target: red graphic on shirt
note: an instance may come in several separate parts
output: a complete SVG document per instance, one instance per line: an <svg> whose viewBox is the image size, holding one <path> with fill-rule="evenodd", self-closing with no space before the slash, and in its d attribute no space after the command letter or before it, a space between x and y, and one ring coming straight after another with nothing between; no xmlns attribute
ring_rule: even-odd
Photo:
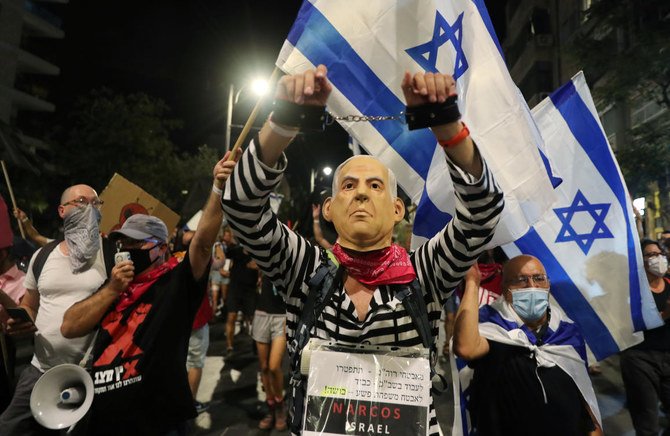
<svg viewBox="0 0 670 436"><path fill-rule="evenodd" d="M137 329L143 322L152 306L151 304L144 303L139 305L132 312L125 322L122 322L123 314L115 311L110 312L102 321L102 328L108 332L111 337L111 342L94 364L94 366L100 366L112 364L118 359L129 359L137 357L143 353L143 350L133 342L133 337ZM136 369L137 359L123 363L124 367L123 380L139 375Z"/></svg>
<svg viewBox="0 0 670 436"><path fill-rule="evenodd" d="M128 378L137 376L140 373L135 368L138 362L138 359L135 360L126 362L123 364L124 370L124 374L123 379L128 379Z"/></svg>

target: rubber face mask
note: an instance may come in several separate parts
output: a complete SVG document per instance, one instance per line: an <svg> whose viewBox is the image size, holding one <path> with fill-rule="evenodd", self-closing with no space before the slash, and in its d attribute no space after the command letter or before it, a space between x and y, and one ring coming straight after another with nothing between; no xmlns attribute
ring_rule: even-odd
<svg viewBox="0 0 670 436"><path fill-rule="evenodd" d="M524 320L533 322L539 320L546 312L549 302L549 293L548 289L540 288L522 288L511 291L512 299L512 306L517 315Z"/></svg>
<svg viewBox="0 0 670 436"><path fill-rule="evenodd" d="M662 277L666 274L668 267L668 262L667 258L663 255L659 255L649 258L647 261L647 270L652 274L658 277Z"/></svg>

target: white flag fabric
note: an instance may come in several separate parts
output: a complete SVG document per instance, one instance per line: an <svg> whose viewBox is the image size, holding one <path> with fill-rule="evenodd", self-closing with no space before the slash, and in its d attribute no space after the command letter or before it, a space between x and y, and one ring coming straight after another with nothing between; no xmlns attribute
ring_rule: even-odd
<svg viewBox="0 0 670 436"><path fill-rule="evenodd" d="M457 82L460 109L474 139L505 194L505 208L494 239L496 245L513 241L523 235L551 206L555 198L546 165L540 154L541 140L524 99L509 76L487 13L482 0L420 0L396 2L384 0L353 1L305 0L277 60L277 66L288 73L298 73L322 63L327 66L334 89L328 102L328 111L334 115L397 115L405 110L401 83L404 72L430 71L452 74ZM377 157L394 171L401 186L418 206L414 226L413 246L437 233L451 218L454 208L453 189L443 151L428 128L410 132L402 120L340 123L372 155Z"/></svg>
<svg viewBox="0 0 670 436"><path fill-rule="evenodd" d="M543 137L547 155L552 161L552 166L561 176L564 182L556 188L558 200L554 206L523 238L503 247L510 257L521 253L534 255L544 264L551 281L552 296L565 312L580 328L588 346L598 360L638 343L643 339L633 332L661 326L662 322L651 294L643 267L643 261L630 198L619 168L598 118L596 109L584 77L581 72L533 109L532 114Z"/></svg>
<svg viewBox="0 0 670 436"><path fill-rule="evenodd" d="M542 342L538 343L536 338L528 329L523 327L522 321L507 302L502 297L489 304L481 306L479 312L479 333L486 339L500 343L529 349L535 357L538 367L551 367L557 364L572 380L602 429L602 420L595 393L587 372L586 349L580 330L573 321L564 315L559 307L553 306L547 330ZM468 407L472 392L470 388L474 375L474 370L468 366L466 361L454 355L452 342L450 342L450 363L453 385L454 407L454 418L451 436L477 435L477 429L473 428Z"/></svg>

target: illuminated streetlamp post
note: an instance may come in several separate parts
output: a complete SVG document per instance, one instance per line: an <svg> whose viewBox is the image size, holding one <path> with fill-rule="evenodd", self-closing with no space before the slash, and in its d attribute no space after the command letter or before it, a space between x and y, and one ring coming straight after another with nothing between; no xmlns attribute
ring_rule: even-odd
<svg viewBox="0 0 670 436"><path fill-rule="evenodd" d="M232 122L233 108L238 102L241 92L247 88L247 85L251 85L252 91L259 97L261 97L269 91L269 84L267 80L261 79L255 79L253 82L243 85L236 93L234 84L230 83L228 94L228 98L225 135L225 151L230 150L231 146L231 138Z"/></svg>

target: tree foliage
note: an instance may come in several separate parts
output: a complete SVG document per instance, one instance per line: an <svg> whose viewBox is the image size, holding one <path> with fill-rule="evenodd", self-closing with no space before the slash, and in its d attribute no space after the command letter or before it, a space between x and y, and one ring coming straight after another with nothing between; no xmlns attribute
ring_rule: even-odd
<svg viewBox="0 0 670 436"><path fill-rule="evenodd" d="M610 104L627 106L632 109L651 101L670 111L670 3L666 0L596 0L586 12L586 20L574 41L571 50L591 83L598 83L592 87L594 96L603 106ZM620 142L626 146L619 147L617 158L630 192L636 196L648 195L657 188L664 192L670 188L670 143L669 117L667 113L624 132L627 137Z"/></svg>
<svg viewBox="0 0 670 436"><path fill-rule="evenodd" d="M576 37L572 48L590 80L602 79L594 92L597 97L609 103L614 103L641 95L670 109L670 3L666 0L598 0L586 12L587 20L580 35Z"/></svg>
<svg viewBox="0 0 670 436"><path fill-rule="evenodd" d="M182 191L189 189L194 180L200 177L210 175L217 158L216 151L204 145L195 156L179 153L169 135L182 124L171 118L169 108L163 101L141 93L123 95L115 93L108 89L94 91L78 100L68 119L58 161L67 173L67 184L85 183L102 190L115 172L134 182L175 210L179 210L183 199Z"/></svg>
<svg viewBox="0 0 670 436"><path fill-rule="evenodd" d="M650 187L656 182L663 192L670 190L670 149L667 143L667 137L664 133L665 128L662 123L657 120L632 130L635 146L621 148L616 155L629 190L636 197L652 193Z"/></svg>

